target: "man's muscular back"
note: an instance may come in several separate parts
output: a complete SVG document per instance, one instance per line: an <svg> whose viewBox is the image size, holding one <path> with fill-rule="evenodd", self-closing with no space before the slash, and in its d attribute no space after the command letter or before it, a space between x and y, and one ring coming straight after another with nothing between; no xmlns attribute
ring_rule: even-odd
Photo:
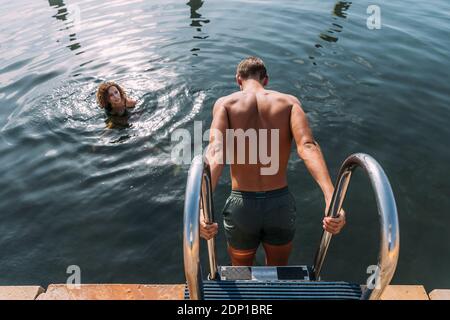
<svg viewBox="0 0 450 320"><path fill-rule="evenodd" d="M287 185L286 171L291 149L292 135L290 121L291 110L294 104L298 103L297 99L291 96L274 91L261 89L237 92L218 100L215 108L225 108L228 120L228 129L233 129L235 133L234 142L234 157L229 158L233 190L254 191L266 191L281 188ZM244 163L238 159L239 145L243 146L236 136L238 134L237 129L241 129L245 132L255 131L257 139L257 143L250 144L249 134L245 139L245 159ZM261 168L276 168L269 174L262 174ZM257 156L256 162L251 160L250 153L253 148ZM261 154L268 157L272 163L268 163L260 158ZM230 152L229 148L231 141L227 143L227 151ZM273 130L278 130L278 135Z"/></svg>

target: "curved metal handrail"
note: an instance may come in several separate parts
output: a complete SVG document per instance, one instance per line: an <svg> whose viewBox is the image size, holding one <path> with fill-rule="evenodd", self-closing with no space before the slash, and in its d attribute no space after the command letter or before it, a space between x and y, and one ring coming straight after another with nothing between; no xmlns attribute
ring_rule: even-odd
<svg viewBox="0 0 450 320"><path fill-rule="evenodd" d="M199 254L200 234L199 230L200 208L203 209L204 218L206 223L212 223L214 218L210 168L208 164L203 160L203 156L199 155L194 158L189 171L188 176L185 194L184 215L183 247L184 257L184 265L185 275L190 295L190 299L198 300L203 298L202 285L202 278ZM215 253L215 240L213 238L208 241L208 248L210 268L209 278L214 279L217 274L217 267Z"/></svg>
<svg viewBox="0 0 450 320"><path fill-rule="evenodd" d="M361 298L374 300L379 298L386 287L391 281L396 269L399 252L399 228L397 210L394 196L388 179L382 168L376 160L367 154L358 153L350 156L345 160L340 169L331 203L327 215L328 216L336 217L342 206L352 173L357 167L361 167L365 171L369 178L373 189L375 193L378 212L380 219L381 232L379 256L376 273L378 277L376 287L367 287ZM316 279L319 280L321 270L328 248L331 238L331 234L325 231L322 234L321 242L316 254L313 268Z"/></svg>

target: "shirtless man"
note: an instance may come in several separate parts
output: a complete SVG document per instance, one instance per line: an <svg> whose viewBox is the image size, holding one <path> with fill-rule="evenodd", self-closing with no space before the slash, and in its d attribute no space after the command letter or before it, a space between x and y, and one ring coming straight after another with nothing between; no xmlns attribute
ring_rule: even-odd
<svg viewBox="0 0 450 320"><path fill-rule="evenodd" d="M252 266L258 246L262 242L266 255L266 265L273 266L287 265L295 232L296 208L294 199L287 187L287 166L291 150L292 139L294 139L299 157L304 161L307 169L323 191L326 213L330 204L334 188L330 178L326 164L320 148L313 136L300 102L295 96L264 89L268 82L268 75L262 59L250 56L239 63L236 78L240 91L218 99L214 106L209 146L206 157L210 164L213 190L216 186L225 163L230 163L232 190L223 210L224 224L229 253L233 265ZM271 138L267 138L267 149L273 158L278 149L278 170L273 174L263 175L261 169L268 166L259 160L255 163L249 162L249 139L245 141L245 164L236 160L236 155L227 156L227 149L233 142L235 151L239 149L237 137L228 138L227 133L230 129L255 130L267 129L266 133L278 128L278 146L274 146ZM339 233L345 223L345 214L342 210L337 218L323 217L323 228L333 234ZM218 231L218 223L206 224L201 213L200 234L205 240L214 237ZM217 161L219 153L227 161Z"/></svg>

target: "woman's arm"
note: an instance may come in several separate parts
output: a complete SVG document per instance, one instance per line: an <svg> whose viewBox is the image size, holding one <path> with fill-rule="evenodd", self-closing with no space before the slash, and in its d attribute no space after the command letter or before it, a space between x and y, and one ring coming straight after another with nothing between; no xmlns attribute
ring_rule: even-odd
<svg viewBox="0 0 450 320"><path fill-rule="evenodd" d="M131 108L135 107L135 106L137 103L137 101L133 99L129 98L126 98L126 106L127 108Z"/></svg>

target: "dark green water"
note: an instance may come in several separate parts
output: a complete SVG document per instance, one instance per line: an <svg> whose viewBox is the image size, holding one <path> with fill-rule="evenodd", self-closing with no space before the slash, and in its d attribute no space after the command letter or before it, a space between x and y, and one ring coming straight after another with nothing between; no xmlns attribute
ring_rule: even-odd
<svg viewBox="0 0 450 320"><path fill-rule="evenodd" d="M83 283L180 283L184 281L181 240L184 191L188 167L172 164L170 135L177 128L193 129L193 120L203 121L204 130L210 125L212 105L217 98L236 90L234 75L236 64L246 55L258 55L266 61L271 79L269 88L294 94L301 99L317 139L322 147L333 178L345 157L355 152L367 152L379 161L389 177L397 200L401 234L400 260L393 282L401 284L423 284L429 289L450 287L450 235L448 231L450 206L450 75L450 6L447 0L425 1L380 1L382 25L380 30L369 30L366 25L368 1L341 2L329 1L116 1L21 1L3 2L0 17L0 158L1 163L0 196L0 285L64 283L67 279L66 268L70 265L80 265ZM324 279L366 283L366 267L377 262L379 229L375 203L368 181L361 172L356 172L345 203L348 219L346 231L333 239L323 271ZM320 237L323 202L321 193L293 150L289 170L289 185L297 200L298 222L291 264L311 264ZM103 114L94 101L96 86L104 80L117 80L140 102L129 120L130 128L110 130L106 128ZM225 174L215 195L216 207L221 210L230 187L229 175ZM219 264L229 264L222 229L217 244ZM263 264L263 255L258 253L257 264Z"/></svg>

